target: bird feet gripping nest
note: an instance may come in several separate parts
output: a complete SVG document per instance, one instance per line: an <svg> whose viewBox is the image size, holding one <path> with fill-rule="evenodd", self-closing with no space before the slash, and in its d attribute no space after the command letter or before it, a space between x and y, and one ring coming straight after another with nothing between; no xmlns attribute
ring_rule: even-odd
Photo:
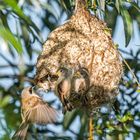
<svg viewBox="0 0 140 140"><path fill-rule="evenodd" d="M62 103L63 107L63 113L67 112L65 111L70 111L77 107L80 108L80 107L83 103L82 102L86 100L86 96L85 96L86 92L88 89L90 85L90 83L89 74L87 69L83 67L78 67L77 71L76 69L75 71L74 68L72 68L62 67L58 69L57 73L59 77L57 81L56 87L56 91L55 89L57 95L60 99ZM85 97L85 100L84 98Z"/></svg>

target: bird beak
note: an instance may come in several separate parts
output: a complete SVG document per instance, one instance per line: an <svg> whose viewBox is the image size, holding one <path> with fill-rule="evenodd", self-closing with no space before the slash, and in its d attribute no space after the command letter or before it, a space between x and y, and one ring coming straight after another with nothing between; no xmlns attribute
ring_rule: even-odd
<svg viewBox="0 0 140 140"><path fill-rule="evenodd" d="M60 76L61 74L60 70L59 69L56 73L57 76Z"/></svg>
<svg viewBox="0 0 140 140"><path fill-rule="evenodd" d="M32 93L33 87L30 87L29 92L31 95Z"/></svg>
<svg viewBox="0 0 140 140"><path fill-rule="evenodd" d="M79 75L81 75L79 71L75 73L74 76L79 77L81 76Z"/></svg>

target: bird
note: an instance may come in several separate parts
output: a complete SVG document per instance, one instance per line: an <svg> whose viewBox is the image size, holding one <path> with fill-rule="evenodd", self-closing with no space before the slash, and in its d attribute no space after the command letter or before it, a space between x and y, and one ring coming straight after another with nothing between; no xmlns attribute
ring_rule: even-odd
<svg viewBox="0 0 140 140"><path fill-rule="evenodd" d="M34 83L33 84L37 86L34 86L38 88L36 89L39 89L43 91L44 89L45 92L52 91L54 90L51 90L55 88L54 87L55 83L58 78L58 76L56 75L50 75L50 74L49 70L45 67L43 67L38 71L36 72L39 74L36 75L34 79Z"/></svg>
<svg viewBox="0 0 140 140"><path fill-rule="evenodd" d="M84 91L86 91L90 86L90 79L88 69L87 69L84 67L80 67L78 71L77 71L75 75L77 76L75 79L75 84L74 82L75 86L75 90L76 92L82 94L80 93L84 93Z"/></svg>
<svg viewBox="0 0 140 140"><path fill-rule="evenodd" d="M71 88L72 84L71 85L73 74L74 76L74 70L72 69L70 69L66 67L63 67L59 68L57 72L59 77L56 83L56 87L55 92L56 90L56 94L60 99L61 100L63 107L63 111L62 111L65 115L66 111L71 111L73 108L72 104L69 101L70 96L71 92Z"/></svg>
<svg viewBox="0 0 140 140"><path fill-rule="evenodd" d="M81 68L80 69L81 79L83 79L83 83L82 81L80 87L79 85L79 89L82 93L81 94L82 99L80 100L82 100L82 104L86 104L87 100L87 96L86 96L88 89L89 91L90 85L90 75L88 69L87 69L83 67Z"/></svg>
<svg viewBox="0 0 140 140"><path fill-rule="evenodd" d="M27 131L30 123L42 124L46 124L55 122L57 117L57 111L53 108L48 105L40 96L36 94L33 88L34 87L27 87L22 90L21 99L21 113L22 121L20 125L18 130L15 133L12 138L12 140L25 140Z"/></svg>
<svg viewBox="0 0 140 140"><path fill-rule="evenodd" d="M72 78L72 83L71 92L70 96L71 95L69 100L73 105L76 108L78 108L82 106L86 100L86 95L88 88L89 90L90 84L90 79L88 69L84 67L79 66L77 71L74 74Z"/></svg>

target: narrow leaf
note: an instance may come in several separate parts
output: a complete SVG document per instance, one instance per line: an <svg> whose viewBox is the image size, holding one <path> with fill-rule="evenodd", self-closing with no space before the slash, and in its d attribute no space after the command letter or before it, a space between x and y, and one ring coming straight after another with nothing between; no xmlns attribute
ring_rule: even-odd
<svg viewBox="0 0 140 140"><path fill-rule="evenodd" d="M40 31L36 25L32 22L28 16L26 16L18 5L16 1L14 0L4 0L5 3L12 8L13 12L17 14L20 18L22 18L25 22L26 23L34 28L35 31L38 32Z"/></svg>
<svg viewBox="0 0 140 140"><path fill-rule="evenodd" d="M134 2L129 2L139 13L140 11L140 7L139 7L137 6L139 5Z"/></svg>
<svg viewBox="0 0 140 140"><path fill-rule="evenodd" d="M120 5L120 0L116 0L115 4L116 10L117 8L118 13L120 13L120 7L121 3Z"/></svg>
<svg viewBox="0 0 140 140"><path fill-rule="evenodd" d="M140 89L139 89L137 90L136 91L136 92L140 93Z"/></svg>
<svg viewBox="0 0 140 140"><path fill-rule="evenodd" d="M5 106L9 103L10 97L9 95L5 96L4 98L0 99L0 108Z"/></svg>
<svg viewBox="0 0 140 140"><path fill-rule="evenodd" d="M73 122L77 116L77 112L78 111L74 110L71 112L67 112L64 118L64 123L63 121L64 124L63 125L65 130L67 130Z"/></svg>
<svg viewBox="0 0 140 140"><path fill-rule="evenodd" d="M105 11L105 0L99 0L99 2L101 10Z"/></svg>
<svg viewBox="0 0 140 140"><path fill-rule="evenodd" d="M1 26L0 27L0 35L4 40L9 42L16 50L19 54L21 54L23 50L22 49L21 43L17 40L9 30Z"/></svg>
<svg viewBox="0 0 140 140"><path fill-rule="evenodd" d="M59 17L57 12L56 11L53 7L54 6L52 6L47 3L42 5L41 6L45 9L51 14L58 20Z"/></svg>
<svg viewBox="0 0 140 140"><path fill-rule="evenodd" d="M132 34L132 29L133 31L132 26L132 20L130 15L128 11L124 9L121 9L121 15L123 19L124 26L125 36L125 43L126 47L127 47L130 41Z"/></svg>

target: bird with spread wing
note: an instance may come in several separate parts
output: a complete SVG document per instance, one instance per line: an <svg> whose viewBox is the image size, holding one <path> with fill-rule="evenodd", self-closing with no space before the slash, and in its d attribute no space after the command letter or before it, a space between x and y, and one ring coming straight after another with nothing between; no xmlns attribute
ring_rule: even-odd
<svg viewBox="0 0 140 140"><path fill-rule="evenodd" d="M15 133L12 138L14 140L25 140L27 131L30 123L43 124L53 123L55 122L57 117L57 113L56 110L49 106L48 103L44 102L39 96L40 95L37 95L33 89L33 87L27 87L23 89L21 96L21 111L22 121L19 128Z"/></svg>

